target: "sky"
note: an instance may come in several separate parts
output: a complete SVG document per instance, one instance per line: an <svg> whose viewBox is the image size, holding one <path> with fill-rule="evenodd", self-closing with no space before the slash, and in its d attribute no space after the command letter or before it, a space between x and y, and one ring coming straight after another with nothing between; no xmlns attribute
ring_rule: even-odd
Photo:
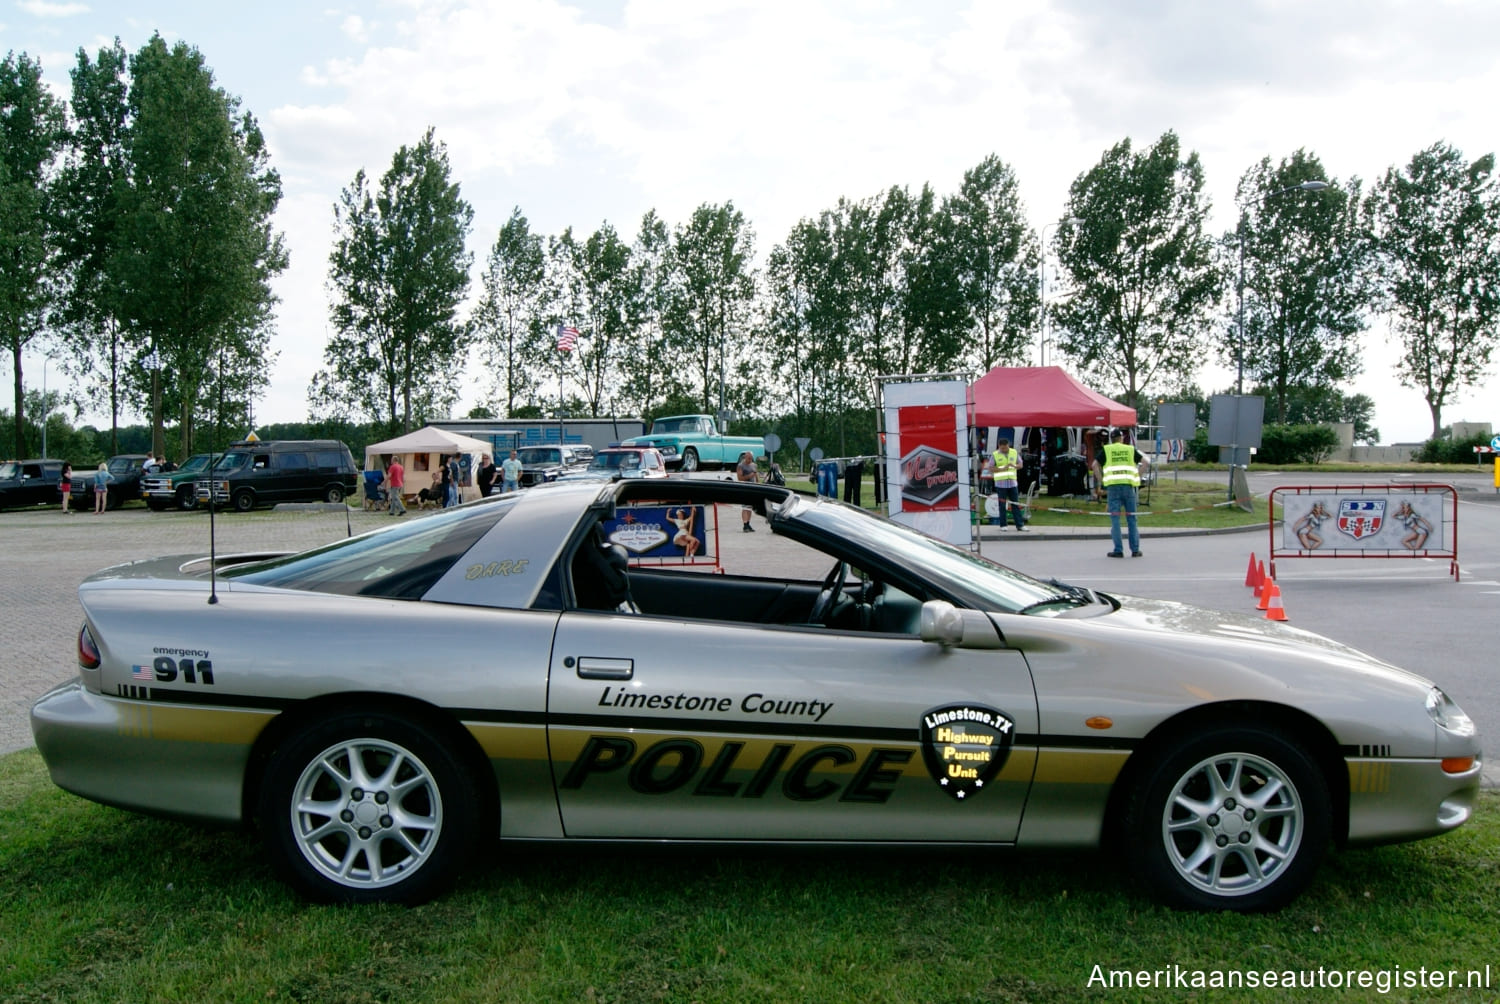
<svg viewBox="0 0 1500 1004"><path fill-rule="evenodd" d="M274 286L279 299L270 392L255 408L259 421L300 421L329 330L326 276L335 200L361 168L376 178L431 125L448 150L454 178L474 210L474 284L498 229L518 206L536 231L590 233L607 220L628 240L651 208L675 226L701 204L733 201L752 225L761 261L801 217L899 185L954 193L965 171L993 153L1015 169L1027 214L1037 230L1061 216L1069 185L1123 138L1142 148L1172 129L1204 164L1214 234L1233 228L1235 181L1251 164L1304 148L1320 157L1333 182L1373 181L1440 140L1472 159L1497 149L1500 5L1487 0L1247 0L1232 4L1184 0L586 0L378 0L321 6L301 0L230 5L158 0L0 0L0 47L41 61L44 81L66 98L78 49L94 53L117 37L133 53L155 33L199 48L219 84L259 119L284 186L276 221L292 260ZM1344 390L1372 396L1383 443L1420 441L1431 429L1421 393L1398 385L1387 320L1375 316L1364 337L1365 372ZM1500 376L1447 405L1443 420L1500 423ZM1210 359L1197 382L1209 391L1230 387L1233 374ZM456 415L484 398L485 377L471 370ZM24 361L28 387L37 386L45 365L38 349ZM9 405L10 363L0 360Z"/></svg>

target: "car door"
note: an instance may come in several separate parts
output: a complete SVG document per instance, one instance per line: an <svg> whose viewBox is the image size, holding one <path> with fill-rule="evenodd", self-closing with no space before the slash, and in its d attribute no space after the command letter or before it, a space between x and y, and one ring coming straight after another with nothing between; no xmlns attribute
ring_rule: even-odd
<svg viewBox="0 0 1500 1004"><path fill-rule="evenodd" d="M1010 841L1017 833L1036 759L1037 714L1034 688L1023 656L1017 651L948 649L909 636L568 610L560 619L552 654L548 701L549 740L564 829L572 837L811 840Z"/></svg>

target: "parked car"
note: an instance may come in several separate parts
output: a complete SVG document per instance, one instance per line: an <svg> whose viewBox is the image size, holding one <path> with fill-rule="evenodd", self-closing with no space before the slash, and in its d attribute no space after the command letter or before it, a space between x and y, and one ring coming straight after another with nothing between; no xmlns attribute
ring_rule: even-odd
<svg viewBox="0 0 1500 1004"><path fill-rule="evenodd" d="M198 476L207 470L214 454L203 453L191 456L173 471L149 473L142 478L142 494L151 510L160 511L173 507L183 510L192 510L198 507L196 481Z"/></svg>
<svg viewBox="0 0 1500 1004"><path fill-rule="evenodd" d="M743 451L748 450L757 457L765 451L762 437L726 436L719 431L712 417L705 415L685 415L659 418L654 421L648 435L624 440L621 446L649 446L660 450L668 465L690 472L706 467L734 465Z"/></svg>
<svg viewBox="0 0 1500 1004"><path fill-rule="evenodd" d="M519 483L522 488L558 480L565 475L582 471L589 462L574 445L524 447L518 450L517 457L522 466Z"/></svg>
<svg viewBox="0 0 1500 1004"><path fill-rule="evenodd" d="M598 452L584 469L563 476L558 480L617 480L621 478L663 478L668 476L664 460L659 452L653 448L639 447L611 447Z"/></svg>
<svg viewBox="0 0 1500 1004"><path fill-rule="evenodd" d="M1280 907L1306 887L1329 845L1411 840L1451 831L1470 818L1481 780L1480 745L1471 721L1433 682L1285 624L1033 578L849 505L764 485L699 479L556 484L475 502L304 552L261 558L164 558L101 572L80 585L79 676L34 703L33 737L55 783L72 792L120 808L219 823L256 823L278 873L316 900L420 902L442 891L494 839L748 844L924 844L936 850L984 845L1120 852L1130 873L1174 907L1245 911ZM645 557L672 544L674 532L691 537L724 570ZM754 537L703 532L721 510L736 525L743 505L771 532Z"/></svg>
<svg viewBox="0 0 1500 1004"><path fill-rule="evenodd" d="M0 462L0 509L60 503L60 475L63 461L48 459L26 459L28 460Z"/></svg>
<svg viewBox="0 0 1500 1004"><path fill-rule="evenodd" d="M196 490L199 503L210 502L219 506L232 505L235 510L246 513L259 505L296 501L323 501L337 503L356 494L359 472L348 446L337 440L240 441L229 447L208 472L197 479Z"/></svg>
<svg viewBox="0 0 1500 1004"><path fill-rule="evenodd" d="M146 473L144 466L148 456L144 454L122 454L110 458L105 465L111 477L107 487L106 509L117 509L127 502L141 498L142 480ZM86 469L82 470L74 469L71 490L71 503L74 508L89 509L94 508L95 488L95 471Z"/></svg>

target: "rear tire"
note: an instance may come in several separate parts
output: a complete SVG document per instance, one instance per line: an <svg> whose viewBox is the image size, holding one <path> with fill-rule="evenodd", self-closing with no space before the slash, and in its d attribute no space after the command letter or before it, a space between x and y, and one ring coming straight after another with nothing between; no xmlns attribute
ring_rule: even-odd
<svg viewBox="0 0 1500 1004"><path fill-rule="evenodd" d="M276 750L267 765L256 814L266 848L278 872L303 895L320 902L388 902L416 905L446 891L473 855L482 799L474 778L437 732L422 724L385 712L350 712L312 723Z"/></svg>
<svg viewBox="0 0 1500 1004"><path fill-rule="evenodd" d="M325 496L326 501L331 504L335 504L343 502L345 497L343 488L340 486L330 486L327 490Z"/></svg>
<svg viewBox="0 0 1500 1004"><path fill-rule="evenodd" d="M1176 908L1249 912L1278 909L1305 890L1326 851L1330 836L1330 798L1326 781L1308 753L1297 741L1274 730L1222 726L1181 742L1157 759L1131 792L1125 819L1126 856L1132 870L1160 900Z"/></svg>

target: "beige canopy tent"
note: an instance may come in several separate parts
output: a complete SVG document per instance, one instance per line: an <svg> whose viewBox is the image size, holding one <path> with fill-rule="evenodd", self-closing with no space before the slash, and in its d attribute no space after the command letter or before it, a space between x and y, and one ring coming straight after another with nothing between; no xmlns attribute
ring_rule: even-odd
<svg viewBox="0 0 1500 1004"><path fill-rule="evenodd" d="M461 468L460 499L478 498L478 492L474 484L474 473L480 465L482 456L490 452L491 446L484 441L430 426L393 439L368 445L365 454L365 470L382 469L387 456L399 457L405 470L405 492L412 495L431 483L431 472L439 470L440 458L445 455L459 454Z"/></svg>

